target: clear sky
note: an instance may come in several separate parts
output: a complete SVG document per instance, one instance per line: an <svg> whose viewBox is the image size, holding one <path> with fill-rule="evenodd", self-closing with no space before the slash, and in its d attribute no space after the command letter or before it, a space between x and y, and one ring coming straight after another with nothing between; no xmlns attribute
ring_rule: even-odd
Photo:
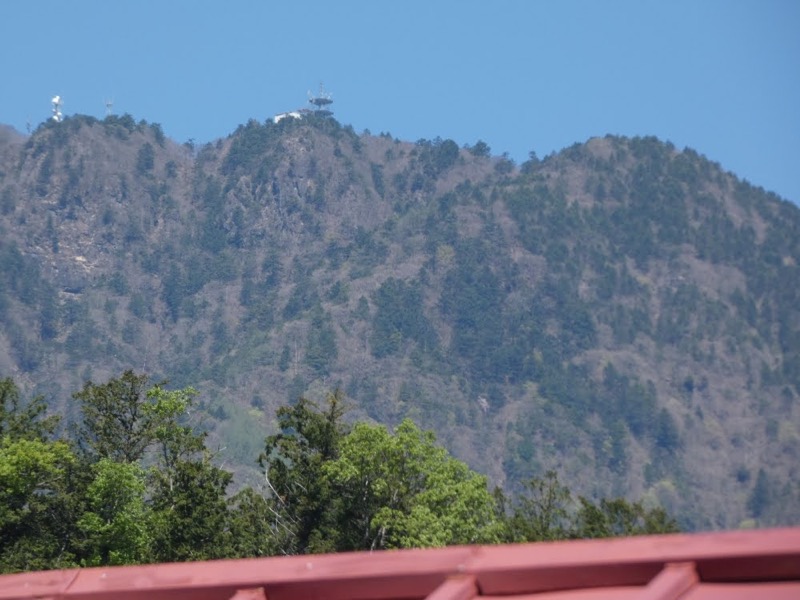
<svg viewBox="0 0 800 600"><path fill-rule="evenodd" d="M461 145L484 139L494 152L523 162L533 150L541 157L596 135L654 135L681 148L687 145L751 182L800 204L800 0L516 0L363 0L253 1L157 0L1 0L0 5L0 121L23 132L49 117L51 96L62 95L64 114L105 115L104 99L114 100L114 111L161 124L167 135L178 141L208 142L232 133L239 124L307 105L307 90L317 90L321 81L333 95L336 118L358 131L386 132L405 140L452 138Z"/></svg>

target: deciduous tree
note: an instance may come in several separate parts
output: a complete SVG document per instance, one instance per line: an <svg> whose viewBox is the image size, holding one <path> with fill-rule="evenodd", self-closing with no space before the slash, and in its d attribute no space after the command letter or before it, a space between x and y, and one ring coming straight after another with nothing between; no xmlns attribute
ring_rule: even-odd
<svg viewBox="0 0 800 600"><path fill-rule="evenodd" d="M78 520L78 527L86 537L86 557L83 562L87 566L134 564L148 561L150 556L151 534L151 513L145 501L146 486L144 469L136 463L116 462L108 458L103 458L91 467L94 477L86 490L86 510Z"/></svg>
<svg viewBox="0 0 800 600"><path fill-rule="evenodd" d="M384 427L360 423L342 440L339 457L324 466L323 471L340 503L340 549L355 549L440 546L451 544L488 543L499 540L499 524L495 518L494 501L487 488L486 479L469 469L467 465L451 457L443 447L436 445L433 433L422 431L410 420L405 420L391 433Z"/></svg>

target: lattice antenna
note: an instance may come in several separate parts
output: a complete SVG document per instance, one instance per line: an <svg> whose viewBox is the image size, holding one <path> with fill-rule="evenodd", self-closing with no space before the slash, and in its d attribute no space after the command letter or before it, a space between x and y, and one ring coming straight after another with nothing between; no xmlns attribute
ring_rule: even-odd
<svg viewBox="0 0 800 600"><path fill-rule="evenodd" d="M114 102L113 98L109 99L105 99L104 101L105 109L105 116L108 117L113 115L113 106Z"/></svg>
<svg viewBox="0 0 800 600"><path fill-rule="evenodd" d="M308 93L309 99L309 103L316 107L315 112L320 115L325 116L329 116L333 114L331 110L326 107L333 103L332 94L326 92L322 83L320 83L319 91L315 96L310 90Z"/></svg>

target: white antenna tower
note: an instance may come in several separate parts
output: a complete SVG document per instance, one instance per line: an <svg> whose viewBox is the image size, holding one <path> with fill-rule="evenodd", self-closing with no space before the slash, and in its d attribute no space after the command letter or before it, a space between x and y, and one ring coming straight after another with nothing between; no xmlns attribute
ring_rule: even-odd
<svg viewBox="0 0 800 600"><path fill-rule="evenodd" d="M51 99L52 105L52 119L56 122L60 122L64 119L61 111L61 107L63 103L61 98L58 94Z"/></svg>
<svg viewBox="0 0 800 600"><path fill-rule="evenodd" d="M113 106L114 102L112 97L112 99L108 99L104 100L105 110L105 116L108 117L112 115L113 115Z"/></svg>

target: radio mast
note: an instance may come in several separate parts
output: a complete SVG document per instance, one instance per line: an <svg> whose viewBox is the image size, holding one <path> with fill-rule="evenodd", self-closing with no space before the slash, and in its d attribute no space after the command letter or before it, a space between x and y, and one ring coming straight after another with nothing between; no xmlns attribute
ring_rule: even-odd
<svg viewBox="0 0 800 600"><path fill-rule="evenodd" d="M51 99L52 105L52 119L56 122L60 122L64 119L61 111L61 107L63 103L61 98L58 94Z"/></svg>
<svg viewBox="0 0 800 600"><path fill-rule="evenodd" d="M324 90L323 84L320 82L319 91L315 96L310 90L308 93L309 99L309 103L316 107L314 111L315 114L321 116L330 116L334 113L327 107L333 103L332 95Z"/></svg>

